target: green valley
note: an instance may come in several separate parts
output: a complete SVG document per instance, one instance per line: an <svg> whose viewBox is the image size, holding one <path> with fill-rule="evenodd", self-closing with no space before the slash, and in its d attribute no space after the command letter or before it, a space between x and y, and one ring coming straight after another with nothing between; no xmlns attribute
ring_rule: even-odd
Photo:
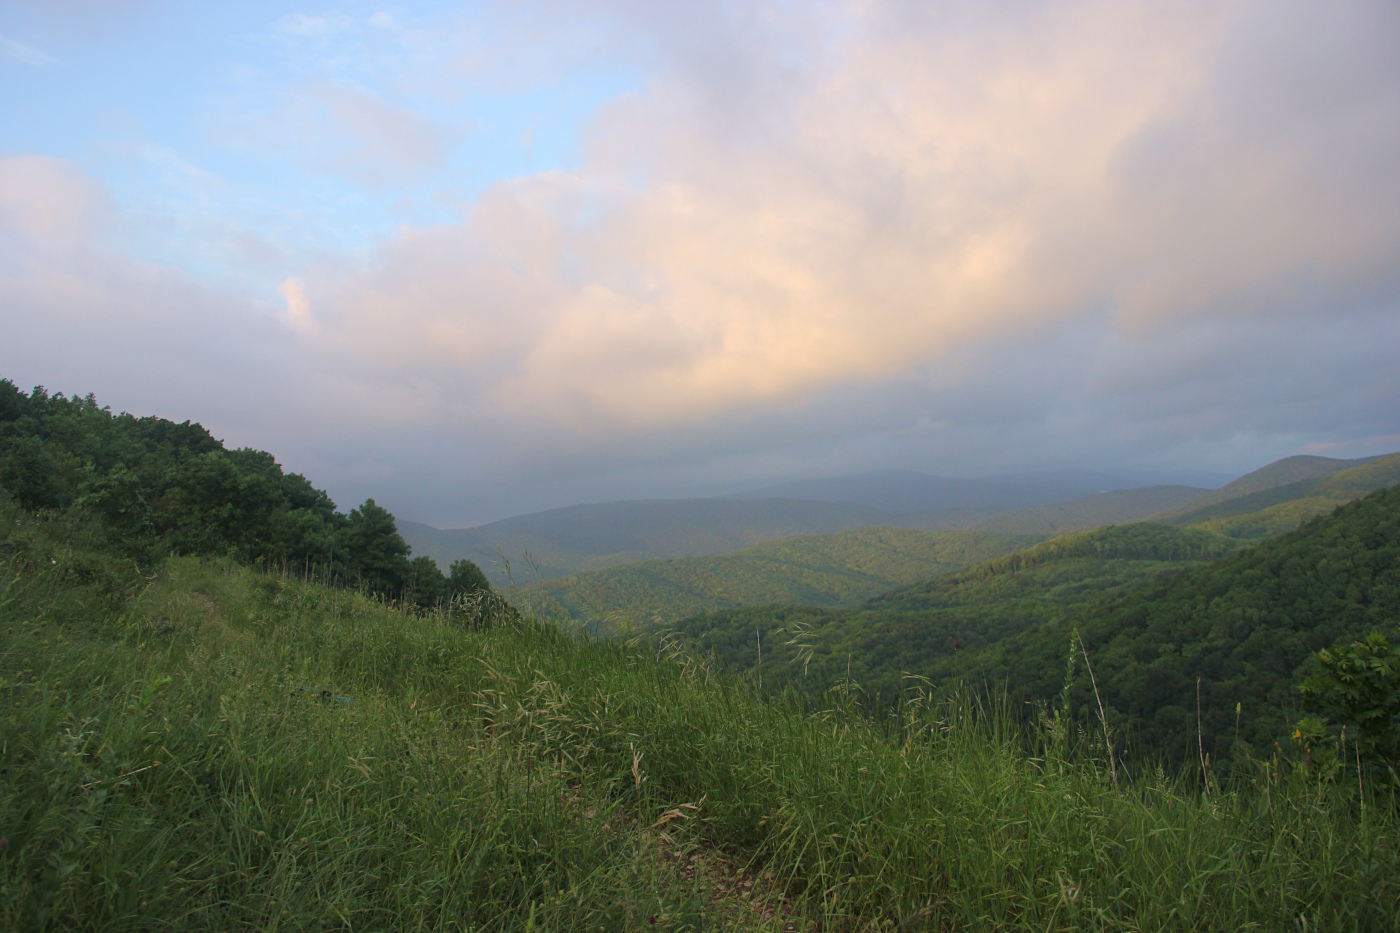
<svg viewBox="0 0 1400 933"><path fill-rule="evenodd" d="M679 622L677 632L728 667L758 672L769 688L826 689L845 682L859 684L877 705L895 702L909 675L940 685L963 681L1006 690L1021 701L1046 703L1064 691L1063 661L1073 640L1081 639L1097 675L1098 696L1081 677L1070 694L1086 717L1100 699L1119 734L1142 753L1161 755L1180 767L1198 748L1219 763L1278 741L1301 710L1297 689L1316 651L1392 627L1400 617L1400 487L1390 487L1315 519L1294 532L1252 545L1213 532L1148 523L1107 528L1057 539L876 597L855 610L766 607L701 615Z"/></svg>
<svg viewBox="0 0 1400 933"><path fill-rule="evenodd" d="M1034 543L1037 537L960 531L923 532L906 529L874 527L827 534L790 537L714 556L642 562L554 579L527 587L510 597L521 606L558 607L575 621L611 620L618 629L633 623L640 628L665 627L688 615L720 609L776 603L828 607L852 605L897 586L933 574L990 558Z"/></svg>
<svg viewBox="0 0 1400 933"><path fill-rule="evenodd" d="M886 704L898 697L906 674L927 676L936 662L949 656L976 657L980 650L1052 620L1075 616L1109 598L1122 595L1155 578L1208 562L1239 549L1240 544L1220 535L1148 524L1137 524L1095 530L1061 538L896 589L849 611L775 606L704 614L679 622L675 630L726 666L755 671L762 651L764 681L772 688L824 689L849 680ZM977 671L1001 683L996 673Z"/></svg>

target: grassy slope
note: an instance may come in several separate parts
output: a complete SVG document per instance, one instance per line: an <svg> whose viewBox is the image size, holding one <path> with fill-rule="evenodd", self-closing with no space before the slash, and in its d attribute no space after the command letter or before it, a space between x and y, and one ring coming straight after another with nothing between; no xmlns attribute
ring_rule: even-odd
<svg viewBox="0 0 1400 933"><path fill-rule="evenodd" d="M1234 792L1203 799L1187 787L1147 776L1116 789L1088 745L1076 753L1052 732L1036 759L963 706L908 705L898 725L880 726L836 707L813 715L766 701L689 659L645 646L580 641L529 623L480 632L445 615L410 616L348 593L183 559L146 580L59 530L5 513L11 565L0 601L0 749L0 927L11 930L623 930L776 929L787 919L825 929L1016 930L1395 929L1397 830L1392 811L1372 806L1358 822L1349 781L1320 785L1276 761ZM751 885L787 893L774 920L741 893Z"/></svg>
<svg viewBox="0 0 1400 933"><path fill-rule="evenodd" d="M1069 502L1052 504L997 514L974 525L973 530L1004 533L1053 535L1067 534L1107 525L1131 523L1196 500L1210 491L1202 488L1170 485L1102 492Z"/></svg>
<svg viewBox="0 0 1400 933"><path fill-rule="evenodd" d="M576 620L602 619L624 614L641 625L668 625L691 614L728 608L779 603L829 607L855 604L881 592L932 574L984 560L1033 543L1036 537L954 531L928 532L879 527L781 539L721 555L643 562L555 579L525 588L524 600L552 599Z"/></svg>
<svg viewBox="0 0 1400 933"><path fill-rule="evenodd" d="M848 610L762 607L701 615L678 622L677 631L731 668L756 669L762 639L767 683L825 687L848 677L887 699L898 693L904 673L928 673L939 660L960 651L968 654L1049 620L1072 616L1156 578L1211 560L1239 548L1238 542L1204 532L1140 524L1100 529L1048 541L1031 548L915 583L872 599L863 608Z"/></svg>

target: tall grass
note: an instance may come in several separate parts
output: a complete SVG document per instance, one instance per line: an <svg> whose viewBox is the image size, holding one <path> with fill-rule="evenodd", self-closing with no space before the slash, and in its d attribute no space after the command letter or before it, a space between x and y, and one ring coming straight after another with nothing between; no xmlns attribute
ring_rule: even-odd
<svg viewBox="0 0 1400 933"><path fill-rule="evenodd" d="M37 559L33 544L0 598L0 928L68 930L564 930L694 929L1109 930L1396 930L1398 823L1390 807L1357 808L1353 789L1318 782L1280 762L1261 764L1254 780L1208 795L1160 774L1114 784L1104 763L1063 753L1062 742L1029 756L1006 716L964 700L913 696L896 726L871 722L835 693L827 710L765 697L666 643L587 640L529 620L474 627L448 611L413 616L350 592L196 560L173 559L152 579L119 568L83 575ZM737 893L751 885L786 897L776 913Z"/></svg>

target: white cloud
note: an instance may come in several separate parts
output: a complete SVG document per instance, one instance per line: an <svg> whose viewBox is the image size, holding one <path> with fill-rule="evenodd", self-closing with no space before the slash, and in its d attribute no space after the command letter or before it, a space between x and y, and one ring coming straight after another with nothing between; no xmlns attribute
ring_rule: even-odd
<svg viewBox="0 0 1400 933"><path fill-rule="evenodd" d="M462 225L402 231L360 275L307 275L329 346L429 382L472 383L491 404L581 430L635 430L703 419L751 405L793 405L840 384L878 381L934 363L955 346L1072 322L1111 307L1111 328L1170 327L1197 314L1278 316L1315 291L1336 296L1383 281L1400 246L1400 169L1392 159L1400 123L1400 56L1372 36L1385 8L1266 4L1178 5L1089 1L1039 6L1013 18L959 10L955 19L920 20L898 3L853 5L835 31L814 35L799 27L806 12L776 2L710 27L699 50L694 37L658 33L675 68L656 74L645 92L617 102L598 120L581 170L519 178L485 193ZM1313 67L1323 70L1364 53L1372 60L1329 106L1293 101L1284 84L1250 82L1261 68L1285 68L1320 18L1336 33ZM1298 23L1258 40L1259 26L1278 16ZM1256 127L1234 118L1257 108L1272 115Z"/></svg>
<svg viewBox="0 0 1400 933"><path fill-rule="evenodd" d="M407 106L398 105L367 89L332 81L318 81L300 86L286 94L278 111L224 117L214 134L220 141L264 155L274 154L292 158L314 171L337 174L371 190L418 181L445 165L458 132Z"/></svg>
<svg viewBox="0 0 1400 933"><path fill-rule="evenodd" d="M281 17L273 26L274 34L303 38L320 38L342 32L352 25L352 21L344 15L313 15L297 13Z"/></svg>
<svg viewBox="0 0 1400 933"><path fill-rule="evenodd" d="M13 39L0 34L0 54L15 61L32 66L41 67L60 64L58 60L39 50Z"/></svg>
<svg viewBox="0 0 1400 933"><path fill-rule="evenodd" d="M103 189L66 162L35 154L0 155L0 224L15 237L14 246L28 250L68 249L84 244L111 208Z"/></svg>
<svg viewBox="0 0 1400 933"><path fill-rule="evenodd" d="M295 278L288 278L279 286L278 291L285 301L287 318L292 327L304 331L312 331L316 329L315 322L311 315L309 304L301 281Z"/></svg>

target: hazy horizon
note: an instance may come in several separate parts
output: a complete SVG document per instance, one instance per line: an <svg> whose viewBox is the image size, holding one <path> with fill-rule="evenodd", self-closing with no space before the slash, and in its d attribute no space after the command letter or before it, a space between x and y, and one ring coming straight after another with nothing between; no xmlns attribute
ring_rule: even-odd
<svg viewBox="0 0 1400 933"><path fill-rule="evenodd" d="M231 446L266 448L348 508L371 496L403 519L453 529L580 502L725 496L797 479L890 470L969 478L1078 468L1119 474L1240 475L1292 454L1355 458L1400 450L1400 5L1384 2L1073 0L941 3L877 0L637 3L633 0L545 0L186 4L165 0L10 0L0 17L0 378L96 397L114 409L200 422Z"/></svg>

